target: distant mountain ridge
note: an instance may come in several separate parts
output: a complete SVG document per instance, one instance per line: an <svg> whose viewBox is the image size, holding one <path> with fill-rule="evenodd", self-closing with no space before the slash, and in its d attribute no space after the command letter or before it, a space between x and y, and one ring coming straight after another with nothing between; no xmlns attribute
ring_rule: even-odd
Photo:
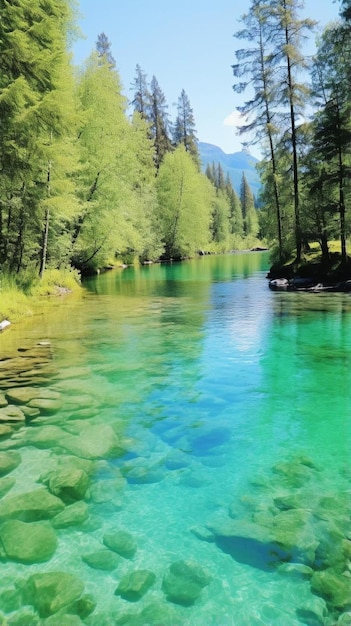
<svg viewBox="0 0 351 626"><path fill-rule="evenodd" d="M199 141L198 146L203 172L207 166L213 163L220 163L225 174L229 174L231 181L236 192L240 194L241 179L244 171L247 180L252 190L257 198L261 185L258 173L254 166L260 161L246 151L242 151L229 154L225 153L221 148L215 145Z"/></svg>

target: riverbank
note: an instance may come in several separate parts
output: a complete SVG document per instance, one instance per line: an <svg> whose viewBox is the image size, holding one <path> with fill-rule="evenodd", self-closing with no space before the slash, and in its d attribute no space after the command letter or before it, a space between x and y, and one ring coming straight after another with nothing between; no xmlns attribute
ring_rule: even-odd
<svg viewBox="0 0 351 626"><path fill-rule="evenodd" d="M0 321L7 320L11 323L16 323L21 319L32 315L37 305L39 299L49 296L59 296L73 292L78 292L81 288L80 277L78 271L65 269L67 270L47 270L43 278L25 284L17 283L15 279L7 276L2 278L0 284Z"/></svg>
<svg viewBox="0 0 351 626"><path fill-rule="evenodd" d="M269 287L274 290L283 290L294 291L299 290L318 291L335 291L340 292L351 291L351 257L347 257L347 262L343 264L340 252L336 251L330 253L328 261L323 260L316 250L312 249L311 251L305 254L303 259L299 264L294 261L283 264L273 264L267 275L269 282Z"/></svg>

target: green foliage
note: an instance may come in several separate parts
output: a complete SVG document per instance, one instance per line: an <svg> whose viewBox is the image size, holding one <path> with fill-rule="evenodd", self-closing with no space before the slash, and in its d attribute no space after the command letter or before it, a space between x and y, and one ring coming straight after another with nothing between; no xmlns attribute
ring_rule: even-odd
<svg viewBox="0 0 351 626"><path fill-rule="evenodd" d="M179 146L173 153L167 153L162 164L161 164L157 180L157 188L160 211L159 220L161 235L165 249L166 258L180 258L193 255L207 246L210 240L210 223L214 190L205 176L199 172L193 160L183 146Z"/></svg>

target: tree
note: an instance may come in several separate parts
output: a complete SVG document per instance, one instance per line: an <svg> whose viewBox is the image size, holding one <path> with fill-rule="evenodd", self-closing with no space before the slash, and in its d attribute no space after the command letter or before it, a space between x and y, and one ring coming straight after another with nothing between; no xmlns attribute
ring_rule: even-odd
<svg viewBox="0 0 351 626"><path fill-rule="evenodd" d="M171 148L171 142L169 136L169 119L168 119L166 99L163 92L160 87L156 78L153 76L150 87L151 102L150 109L150 117L149 115L151 133L154 141L155 151L155 164L157 169L158 169L165 155Z"/></svg>
<svg viewBox="0 0 351 626"><path fill-rule="evenodd" d="M252 137L249 143L254 144L263 139L267 147L267 166L270 171L269 175L275 204L275 211L276 229L278 241L279 260L283 260L282 214L280 194L280 179L277 165L276 144L281 124L281 117L275 104L278 98L271 44L271 30L272 26L270 6L263 0L252 0L250 11L241 17L241 22L247 27L235 34L237 38L247 40L250 44L248 48L240 49L235 52L237 63L232 66L234 76L239 79L245 78L244 83L240 80L232 86L235 92L241 93L249 87L255 91L253 97L236 109L246 118L247 123L240 127L240 134L249 133ZM247 121L254 115L253 121Z"/></svg>
<svg viewBox="0 0 351 626"><path fill-rule="evenodd" d="M277 0L276 5L273 10L276 21L276 38L274 42L274 58L275 66L281 73L279 83L281 96L280 103L288 110L289 128L285 136L291 149L293 177L293 194L295 225L296 259L297 263L301 261L302 243L302 235L300 215L299 178L298 147L298 134L297 129L298 117L302 116L310 90L305 82L298 82L298 75L308 69L308 61L301 51L305 34L314 28L315 22L310 19L299 19L298 12L305 5L297 0Z"/></svg>
<svg viewBox="0 0 351 626"><path fill-rule="evenodd" d="M146 74L142 71L141 67L137 64L136 68L136 72L132 88L134 95L132 102L135 111L139 113L143 119L148 120L150 119L151 109L151 96L148 85L147 80Z"/></svg>
<svg viewBox="0 0 351 626"><path fill-rule="evenodd" d="M60 150L72 129L73 118L72 89L72 74L66 44L72 18L69 2L49 0L43 5L39 0L27 1L19 3L3 3L0 28L0 46L2 61L2 71L0 77L0 166L2 174L0 184L0 261L3 268L17 272L34 264L43 274L48 253L50 223L55 219L52 212L56 207L53 198L57 192L55 185L62 175L63 168L59 167Z"/></svg>
<svg viewBox="0 0 351 626"><path fill-rule="evenodd" d="M242 176L241 187L241 202L243 218L244 228L244 232L246 236L252 235L252 236L256 237L258 233L258 219L257 212L255 206L254 197L246 178L245 174L243 172Z"/></svg>
<svg viewBox="0 0 351 626"><path fill-rule="evenodd" d="M98 35L96 45L96 49L100 58L107 62L111 69L114 69L116 66L116 62L112 54L111 48L111 44L106 34L103 32Z"/></svg>
<svg viewBox="0 0 351 626"><path fill-rule="evenodd" d="M159 217L160 231L164 245L166 258L180 258L186 256L192 256L200 250L205 249L210 240L210 223L214 190L207 178L199 172L192 158L186 151L184 146L178 146L174 151L167 153L160 167L157 179L157 188L160 211Z"/></svg>
<svg viewBox="0 0 351 626"><path fill-rule="evenodd" d="M200 167L200 161L196 135L194 115L190 103L189 99L183 88L178 99L177 110L177 115L173 132L173 140L176 146L182 144L184 145L186 151L190 153L198 167Z"/></svg>
<svg viewBox="0 0 351 626"><path fill-rule="evenodd" d="M342 262L345 266L347 261L346 239L347 235L346 222L346 192L351 174L351 109L350 92L348 78L348 70L351 59L351 49L345 45L345 34L343 24L331 26L324 31L314 63L313 77L314 93L319 108L314 117L313 130L312 149L319 158L320 162L326 164L316 172L310 167L311 189L323 188L332 206L331 193L334 189L335 201L339 215L339 228Z"/></svg>

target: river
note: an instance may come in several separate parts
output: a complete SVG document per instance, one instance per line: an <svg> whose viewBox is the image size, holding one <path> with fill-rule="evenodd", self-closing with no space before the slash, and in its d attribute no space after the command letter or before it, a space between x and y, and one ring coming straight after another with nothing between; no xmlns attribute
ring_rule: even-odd
<svg viewBox="0 0 351 626"><path fill-rule="evenodd" d="M265 278L269 260L266 253L246 253L202 258L179 263L115 270L85 281L81 298L67 296L43 308L35 317L14 326L0 336L1 355L16 371L2 376L2 387L9 403L24 407L15 390L31 388L35 399L27 400L26 424L19 422L0 438L0 453L19 453L21 462L4 477L14 479L0 502L0 521L17 518L24 523L53 525L57 543L39 563L30 555L25 563L10 547L2 556L4 577L0 597L0 610L21 624L46 624L104 626L123 624L134 626L286 626L333 624L350 607L346 599L335 596L319 573L327 573L349 581L345 573L351 557L350 530L351 297L347 294L270 292ZM84 584L84 591L91 599L91 609L63 600L59 608L33 601L18 591L32 575L51 572L71 573ZM16 499L39 488L61 496L73 517L67 524L48 514L6 514ZM69 493L56 484L71 467L82 473L89 483ZM111 537L118 534L125 547L111 546ZM25 354L35 360L24 368Z"/></svg>

